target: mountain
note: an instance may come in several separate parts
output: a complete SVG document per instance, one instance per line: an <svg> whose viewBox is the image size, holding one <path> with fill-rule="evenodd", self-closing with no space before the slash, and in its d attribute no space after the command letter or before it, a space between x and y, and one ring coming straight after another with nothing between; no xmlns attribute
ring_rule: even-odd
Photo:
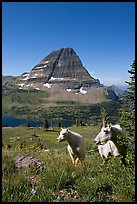
<svg viewBox="0 0 137 204"><path fill-rule="evenodd" d="M8 82L9 82L15 78L17 77L12 76L8 75L10 76L6 76L2 75L2 84L4 84Z"/></svg>
<svg viewBox="0 0 137 204"><path fill-rule="evenodd" d="M110 86L108 86L106 87L109 92L111 92L115 93L116 96L114 96L118 99L122 97L123 97L123 96L125 92L126 91L122 90L116 86L114 85Z"/></svg>
<svg viewBox="0 0 137 204"><path fill-rule="evenodd" d="M3 93L9 94L12 89L12 93L16 91L45 91L48 95L48 103L54 103L57 101L72 101L84 103L100 103L106 101L116 100L120 97L116 94L116 90L112 90L112 88L107 88L101 84L99 80L92 77L87 70L83 65L79 57L76 53L73 48L61 48L61 49L53 51L49 54L36 65L32 68L30 72L24 73L10 81L3 87Z"/></svg>
<svg viewBox="0 0 137 204"><path fill-rule="evenodd" d="M80 88L87 88L93 86L100 86L100 85L99 81L90 76L90 75L84 66L83 66L81 61L78 56L72 48L62 48L60 49L52 52L47 56L31 70L28 74L22 75L22 81L27 81L27 86L29 82L30 83L41 83L46 85L44 86L50 87L54 85L54 84L58 85L64 89L71 89L75 91L79 92Z"/></svg>

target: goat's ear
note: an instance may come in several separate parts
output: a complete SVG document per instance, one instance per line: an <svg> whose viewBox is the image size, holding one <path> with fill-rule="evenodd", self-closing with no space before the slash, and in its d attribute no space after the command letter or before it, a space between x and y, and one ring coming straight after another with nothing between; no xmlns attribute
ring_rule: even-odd
<svg viewBox="0 0 137 204"><path fill-rule="evenodd" d="M111 128L112 124L110 122L109 127L110 128Z"/></svg>
<svg viewBox="0 0 137 204"><path fill-rule="evenodd" d="M61 129L62 130L63 130L62 126Z"/></svg>

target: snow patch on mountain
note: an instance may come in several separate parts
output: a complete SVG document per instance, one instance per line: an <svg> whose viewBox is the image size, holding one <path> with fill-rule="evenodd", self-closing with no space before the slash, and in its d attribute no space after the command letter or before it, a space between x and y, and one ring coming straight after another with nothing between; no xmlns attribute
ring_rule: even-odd
<svg viewBox="0 0 137 204"><path fill-rule="evenodd" d="M51 88L52 85L48 83L45 83L44 86L48 88Z"/></svg>
<svg viewBox="0 0 137 204"><path fill-rule="evenodd" d="M80 89L80 91L82 94L86 94L87 92L85 89L84 91L82 86Z"/></svg>
<svg viewBox="0 0 137 204"><path fill-rule="evenodd" d="M59 80L64 80L64 78L59 78L52 77L48 80L50 81Z"/></svg>
<svg viewBox="0 0 137 204"><path fill-rule="evenodd" d="M24 83L20 84L17 84L22 87L23 85L24 87Z"/></svg>
<svg viewBox="0 0 137 204"><path fill-rule="evenodd" d="M67 92L71 92L71 89L67 89Z"/></svg>
<svg viewBox="0 0 137 204"><path fill-rule="evenodd" d="M27 77L22 80L28 80L30 77L28 75Z"/></svg>

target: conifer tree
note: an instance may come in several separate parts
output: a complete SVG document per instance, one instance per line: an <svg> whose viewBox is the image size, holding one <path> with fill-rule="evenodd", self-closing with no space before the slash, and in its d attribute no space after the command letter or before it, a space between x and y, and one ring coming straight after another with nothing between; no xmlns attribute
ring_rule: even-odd
<svg viewBox="0 0 137 204"><path fill-rule="evenodd" d="M133 159L135 155L135 60L131 66L132 68L127 72L131 74L130 80L128 83L126 80L126 82L128 85L127 91L125 93L124 97L121 99L122 103L122 104L119 110L120 115L120 119L119 121L123 129L122 139L125 144L127 145L128 149L128 154L131 154Z"/></svg>
<svg viewBox="0 0 137 204"><path fill-rule="evenodd" d="M48 120L46 118L44 126L46 130L46 132L49 128Z"/></svg>

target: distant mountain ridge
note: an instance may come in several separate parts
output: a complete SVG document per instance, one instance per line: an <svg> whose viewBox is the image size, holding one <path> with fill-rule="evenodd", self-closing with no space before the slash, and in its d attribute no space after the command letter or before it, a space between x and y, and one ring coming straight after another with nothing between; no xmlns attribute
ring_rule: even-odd
<svg viewBox="0 0 137 204"><path fill-rule="evenodd" d="M15 77L10 75L6 76L2 75L2 84L6 83L10 81L15 78L17 77Z"/></svg>
<svg viewBox="0 0 137 204"><path fill-rule="evenodd" d="M116 86L114 85L110 85L112 86L107 86L105 87L109 90L112 90L117 96L119 98L123 97L123 95L125 91L123 90L122 90Z"/></svg>

